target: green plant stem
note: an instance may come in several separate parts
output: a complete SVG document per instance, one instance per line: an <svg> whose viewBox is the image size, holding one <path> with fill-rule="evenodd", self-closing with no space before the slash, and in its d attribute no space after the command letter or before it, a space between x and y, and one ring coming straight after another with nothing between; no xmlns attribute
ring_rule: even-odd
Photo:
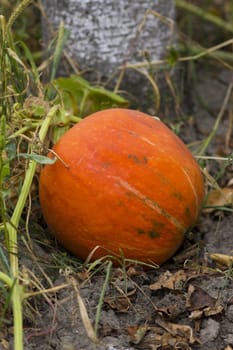
<svg viewBox="0 0 233 350"><path fill-rule="evenodd" d="M61 57L63 53L63 49L66 41L68 37L68 33L65 29L63 21L59 24L58 35L55 50L53 55L53 59L51 73L50 81L53 81L55 78L56 74L59 64Z"/></svg>
<svg viewBox="0 0 233 350"><path fill-rule="evenodd" d="M0 73L1 81L0 95L1 99L0 103L1 109L1 114L6 116L7 114L7 100L3 97L6 96L7 86L6 59L5 51L6 49L6 21L4 16L0 15L0 69L1 75Z"/></svg>
<svg viewBox="0 0 233 350"><path fill-rule="evenodd" d="M12 302L14 318L14 332L15 336L14 341L14 350L23 350L23 323L22 306L23 292L22 287L19 283L19 279L18 270L19 270L18 261L17 231L22 212L26 203L30 190L30 189L35 172L37 163L34 160L30 160L28 168L26 172L24 181L16 206L12 216L11 221L8 225L9 243L8 241L10 256L10 262L12 278L15 282L12 293ZM49 112L44 120L39 132L39 138L41 142L43 142L47 134L52 118L57 110L57 106L54 106Z"/></svg>
<svg viewBox="0 0 233 350"><path fill-rule="evenodd" d="M224 30L228 31L232 33L233 33L233 27L232 23L224 21L224 20L210 13L209 13L205 10L186 1L182 0L176 0L175 2L176 6L195 15L200 17L202 19L210 22Z"/></svg>
<svg viewBox="0 0 233 350"><path fill-rule="evenodd" d="M17 230L19 223L20 218L26 202L30 189L35 172L37 163L33 160L30 160L29 163L28 168L26 172L24 181L17 203L15 209L11 218L11 222L8 226L9 241L10 261L12 276L14 277L18 276L18 261L17 252L18 254L17 245ZM48 131L51 122L51 118L54 114L57 109L56 105L50 111L45 119L42 124L39 133L39 138L41 142L43 142Z"/></svg>
<svg viewBox="0 0 233 350"><path fill-rule="evenodd" d="M94 326L95 333L97 336L98 327L100 319L100 315L104 299L104 297L110 278L110 276L112 268L112 263L110 260L107 265L105 280L102 288L100 296L98 306L97 304L97 308L95 320L95 328Z"/></svg>
<svg viewBox="0 0 233 350"><path fill-rule="evenodd" d="M22 127L22 128L16 131L16 132L9 136L9 139L13 139L26 133L27 131L35 129L39 127L42 123L43 122L40 121L32 123L30 125ZM76 116L70 116L69 119L69 121L73 123L77 123L84 119Z"/></svg>
<svg viewBox="0 0 233 350"><path fill-rule="evenodd" d="M32 160L29 163L28 169L27 169L23 185L14 211L11 219L11 223L8 227L9 240L10 262L12 274L14 277L18 275L18 259L17 236L17 230L20 218L27 199L28 193L29 193L33 177L35 172L36 166L36 162Z"/></svg>
<svg viewBox="0 0 233 350"><path fill-rule="evenodd" d="M17 350L23 350L24 347L23 342L23 316L22 309L23 291L22 286L19 285L18 280L17 281L16 279L14 287L13 285L12 298L12 304L14 320L14 349Z"/></svg>
<svg viewBox="0 0 233 350"><path fill-rule="evenodd" d="M24 134L28 131L31 130L38 128L39 125L40 127L41 122L35 122L28 126L25 126L18 130L16 132L9 136L9 139L13 139Z"/></svg>
<svg viewBox="0 0 233 350"><path fill-rule="evenodd" d="M84 111L85 105L89 95L89 91L88 89L84 89L83 94L82 100L81 101L79 109L80 107L80 115L82 116Z"/></svg>
<svg viewBox="0 0 233 350"><path fill-rule="evenodd" d="M0 271L0 280L6 284L9 288L11 288L13 284L13 281L11 277L10 277L6 274Z"/></svg>

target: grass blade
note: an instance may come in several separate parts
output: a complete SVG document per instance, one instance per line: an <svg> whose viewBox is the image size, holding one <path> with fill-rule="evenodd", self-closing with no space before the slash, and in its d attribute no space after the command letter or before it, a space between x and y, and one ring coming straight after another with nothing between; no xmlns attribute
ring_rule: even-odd
<svg viewBox="0 0 233 350"><path fill-rule="evenodd" d="M51 73L50 79L51 81L55 79L56 74L61 57L63 53L63 49L66 42L68 38L68 31L65 29L63 21L62 23L61 21L58 32L57 40L53 56L53 60L52 64Z"/></svg>

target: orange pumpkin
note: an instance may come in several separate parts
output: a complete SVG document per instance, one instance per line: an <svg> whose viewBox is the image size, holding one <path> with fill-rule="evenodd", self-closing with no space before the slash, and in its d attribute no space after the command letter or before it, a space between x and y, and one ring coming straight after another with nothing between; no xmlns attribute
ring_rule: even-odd
<svg viewBox="0 0 233 350"><path fill-rule="evenodd" d="M126 109L110 109L95 113L84 119L64 134L52 150L60 157L53 165L47 165L42 169L39 188L42 211L47 224L60 243L79 257L85 259L93 250L97 246L102 247L95 250L93 258L98 258L108 254L122 255L131 259L161 264L173 255L182 242L186 231L195 223L199 215L204 193L202 176L198 165L182 141L166 126L159 120L138 111Z"/></svg>

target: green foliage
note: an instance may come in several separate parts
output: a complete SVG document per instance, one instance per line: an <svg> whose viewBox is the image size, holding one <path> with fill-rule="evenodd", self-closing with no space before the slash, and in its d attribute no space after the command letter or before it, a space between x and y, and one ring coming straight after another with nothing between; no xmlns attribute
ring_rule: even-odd
<svg viewBox="0 0 233 350"><path fill-rule="evenodd" d="M55 45L53 55L52 54L53 57L51 71L50 81L53 81L55 78L58 68L60 60L63 54L63 52L64 46L68 38L69 34L69 32L64 28L64 24L65 23L61 22L59 28L56 41L55 40Z"/></svg>
<svg viewBox="0 0 233 350"><path fill-rule="evenodd" d="M173 46L169 48L167 56L167 61L168 65L172 67L173 66L176 64L179 58L179 51Z"/></svg>
<svg viewBox="0 0 233 350"><path fill-rule="evenodd" d="M6 176L8 176L10 172L9 166L9 162L6 156L5 150L6 144L5 135L6 123L6 119L4 115L2 115L0 121L0 184L2 185Z"/></svg>
<svg viewBox="0 0 233 350"><path fill-rule="evenodd" d="M115 107L124 107L128 106L128 101L119 95L112 92L101 87L97 87L93 86L86 80L80 76L74 75L69 76L71 77L63 78L59 78L52 82L57 91L57 101L62 100L60 101L64 106L64 108L74 115L81 117L83 117L99 110Z"/></svg>
<svg viewBox="0 0 233 350"><path fill-rule="evenodd" d="M48 157L33 153L30 154L26 153L20 153L16 156L21 157L22 157L26 159L32 160L38 163L39 164L54 164L56 161L57 160L56 157L52 159Z"/></svg>

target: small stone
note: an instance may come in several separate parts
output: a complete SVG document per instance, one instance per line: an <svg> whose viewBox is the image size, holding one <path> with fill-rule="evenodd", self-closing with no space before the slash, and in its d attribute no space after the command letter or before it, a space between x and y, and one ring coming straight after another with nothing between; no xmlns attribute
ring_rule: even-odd
<svg viewBox="0 0 233 350"><path fill-rule="evenodd" d="M231 322L233 322L233 305L231 305L227 308L226 313L226 315L227 319Z"/></svg>
<svg viewBox="0 0 233 350"><path fill-rule="evenodd" d="M214 341L217 337L219 333L220 327L220 323L210 318L206 321L205 326L201 331L200 335L201 341L204 344L208 342Z"/></svg>

